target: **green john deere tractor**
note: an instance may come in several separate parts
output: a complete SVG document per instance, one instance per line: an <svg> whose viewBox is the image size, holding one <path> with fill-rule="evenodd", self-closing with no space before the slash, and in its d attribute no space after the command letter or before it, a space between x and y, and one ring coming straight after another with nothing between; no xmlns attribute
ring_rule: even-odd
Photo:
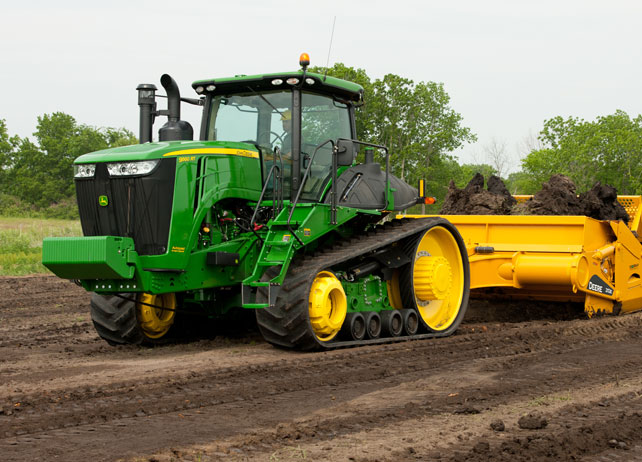
<svg viewBox="0 0 642 462"><path fill-rule="evenodd" d="M98 334L111 344L157 343L171 339L182 318L201 315L215 321L243 310L255 310L257 324L265 340L277 346L307 350L453 334L465 314L469 293L469 267L464 244L456 228L443 218L381 221L386 216L418 204L423 195L390 173L388 149L356 140L355 110L363 101L363 88L354 83L306 71L309 59L302 54L301 71L196 81L193 85L199 99L181 98L175 81L166 74L160 80L167 93L168 110L157 110L154 84L139 85L140 144L85 154L75 160L75 185L84 238L46 238L43 244L43 264L60 277L72 279L93 293L90 313ZM179 117L181 101L204 107L198 142L193 140L193 128ZM168 116L156 142L151 142L154 118ZM377 149L385 160L383 168L374 158ZM365 163L355 163L360 149L364 151Z"/></svg>

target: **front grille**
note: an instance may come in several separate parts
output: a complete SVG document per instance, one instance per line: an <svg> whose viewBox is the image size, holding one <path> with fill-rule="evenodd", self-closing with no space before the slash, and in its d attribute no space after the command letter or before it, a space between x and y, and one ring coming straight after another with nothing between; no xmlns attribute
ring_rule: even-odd
<svg viewBox="0 0 642 462"><path fill-rule="evenodd" d="M76 191L82 228L85 236L102 236L107 235L129 237L133 238L138 255L155 255L164 254L167 250L173 198L175 171L175 158L161 159L158 166L151 174L137 177L109 177L105 163L96 164L95 177L90 179L76 179ZM108 205L104 206L99 205L99 196L107 196Z"/></svg>

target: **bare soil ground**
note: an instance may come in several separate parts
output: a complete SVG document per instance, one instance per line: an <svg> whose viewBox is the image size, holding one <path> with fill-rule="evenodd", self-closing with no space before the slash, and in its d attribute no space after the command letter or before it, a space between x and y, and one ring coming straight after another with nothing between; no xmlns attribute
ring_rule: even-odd
<svg viewBox="0 0 642 462"><path fill-rule="evenodd" d="M0 278L0 461L219 461L433 461L642 460L642 314L586 320L575 307L555 305L524 306L517 303L473 302L468 317L456 335L445 339L399 343L308 354L278 350L264 343L256 333L239 338L223 337L152 348L110 347L96 336L88 314L89 295L69 282L46 276Z"/></svg>

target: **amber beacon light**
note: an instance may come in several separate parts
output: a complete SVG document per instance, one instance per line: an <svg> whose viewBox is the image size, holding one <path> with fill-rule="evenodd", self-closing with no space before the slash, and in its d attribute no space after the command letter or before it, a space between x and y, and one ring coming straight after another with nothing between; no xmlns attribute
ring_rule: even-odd
<svg viewBox="0 0 642 462"><path fill-rule="evenodd" d="M309 53L303 53L300 55L300 59L299 62L303 69L307 68L309 66L310 62L310 58L308 54Z"/></svg>

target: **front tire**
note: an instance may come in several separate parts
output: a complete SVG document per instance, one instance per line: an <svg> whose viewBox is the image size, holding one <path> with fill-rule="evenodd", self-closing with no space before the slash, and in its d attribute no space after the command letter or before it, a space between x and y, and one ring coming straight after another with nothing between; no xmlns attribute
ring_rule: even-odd
<svg viewBox="0 0 642 462"><path fill-rule="evenodd" d="M347 303L345 293L340 282L332 272L326 270L310 274L301 259L291 264L274 306L256 310L256 320L260 331L265 340L278 347L312 350L323 348L325 344L332 342L340 331L347 315ZM266 289L259 287L257 294L257 301L266 302L268 298ZM277 268L269 268L262 279L268 281L279 273Z"/></svg>
<svg viewBox="0 0 642 462"><path fill-rule="evenodd" d="M165 294L157 296L146 294L124 293L122 298L116 295L107 295L93 294L91 299L90 310L92 320L95 328L100 337L107 341L110 345L133 344L154 344L164 341L174 322L175 312L147 306L138 302L176 309L176 299L174 294ZM136 299L136 302L130 299Z"/></svg>

